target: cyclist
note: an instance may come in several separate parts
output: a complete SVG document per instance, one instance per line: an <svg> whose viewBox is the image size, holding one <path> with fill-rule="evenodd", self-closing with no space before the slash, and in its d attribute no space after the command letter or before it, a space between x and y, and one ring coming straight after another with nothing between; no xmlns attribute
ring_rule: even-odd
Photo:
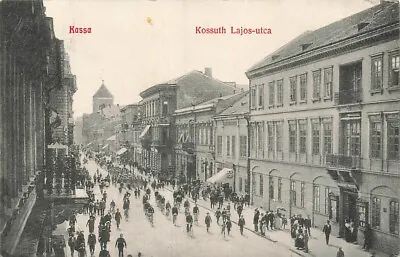
<svg viewBox="0 0 400 257"><path fill-rule="evenodd" d="M193 232L192 228L193 224L193 218L191 214L190 213L186 216L187 230L188 234L190 232L192 233Z"/></svg>
<svg viewBox="0 0 400 257"><path fill-rule="evenodd" d="M184 203L184 208L190 208L190 204L187 198Z"/></svg>
<svg viewBox="0 0 400 257"><path fill-rule="evenodd" d="M184 211L186 217L187 216L191 213L190 212L189 207L185 207L185 213Z"/></svg>
<svg viewBox="0 0 400 257"><path fill-rule="evenodd" d="M196 203L195 206L193 208L194 221L196 225L198 225L199 209Z"/></svg>
<svg viewBox="0 0 400 257"><path fill-rule="evenodd" d="M171 205L169 201L168 200L165 206L166 212L166 216L168 217L170 213L171 207Z"/></svg>
<svg viewBox="0 0 400 257"><path fill-rule="evenodd" d="M178 209L176 205L172 208L173 222L173 224L176 225L176 221L178 213Z"/></svg>
<svg viewBox="0 0 400 257"><path fill-rule="evenodd" d="M150 205L149 205L146 211L147 213L147 215L151 224L152 226L154 221L153 220L154 208Z"/></svg>

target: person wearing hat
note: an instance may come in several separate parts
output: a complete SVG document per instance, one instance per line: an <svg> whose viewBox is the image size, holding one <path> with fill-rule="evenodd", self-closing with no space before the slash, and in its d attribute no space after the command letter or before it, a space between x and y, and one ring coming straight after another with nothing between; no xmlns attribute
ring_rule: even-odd
<svg viewBox="0 0 400 257"><path fill-rule="evenodd" d="M242 214L239 219L238 223L240 230L241 235L243 235L243 231L245 224L245 220Z"/></svg>
<svg viewBox="0 0 400 257"><path fill-rule="evenodd" d="M207 232L209 232L210 225L212 221L211 217L209 212L207 212L205 219L205 221Z"/></svg>
<svg viewBox="0 0 400 257"><path fill-rule="evenodd" d="M118 248L119 254L118 256L122 256L122 257L124 256L123 249L127 247L127 245L125 239L123 238L123 234L120 234L120 236L117 240L115 246L116 247Z"/></svg>

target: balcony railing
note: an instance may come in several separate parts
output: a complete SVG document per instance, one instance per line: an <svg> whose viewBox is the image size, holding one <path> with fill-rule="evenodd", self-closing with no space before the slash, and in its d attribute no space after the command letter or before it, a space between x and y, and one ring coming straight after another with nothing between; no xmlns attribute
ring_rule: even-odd
<svg viewBox="0 0 400 257"><path fill-rule="evenodd" d="M349 90L340 90L339 92L335 92L334 97L335 106L336 105L340 105L347 104L358 103L362 102L362 90L360 89L356 90L353 89Z"/></svg>
<svg viewBox="0 0 400 257"><path fill-rule="evenodd" d="M328 154L326 157L326 165L331 168L344 169L352 169L352 170L361 168L361 157L359 156L348 156L341 154Z"/></svg>

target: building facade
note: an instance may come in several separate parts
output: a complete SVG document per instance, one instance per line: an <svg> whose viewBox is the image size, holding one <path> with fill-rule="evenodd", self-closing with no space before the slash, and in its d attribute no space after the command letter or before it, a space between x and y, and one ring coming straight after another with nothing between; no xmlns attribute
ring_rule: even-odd
<svg viewBox="0 0 400 257"><path fill-rule="evenodd" d="M400 193L398 186L400 182L399 121L400 100L399 81L399 36L398 3L384 2L378 5L315 31L304 33L249 69L246 73L250 81L251 153L252 190L254 203L273 210L282 205L291 214L311 215L314 227L322 227L327 219L332 220L334 234L343 235L345 219L351 219L356 223L357 241L363 242L363 232L367 223L372 226L374 237L374 248L393 254L399 252L399 203Z"/></svg>
<svg viewBox="0 0 400 257"><path fill-rule="evenodd" d="M76 89L75 78L71 73L66 59L62 41L55 37L52 18L46 16L43 1L0 1L0 143L0 234L0 253L4 256L17 256L36 251L36 245L31 242L26 243L28 239L38 241L44 229L45 223L41 220L34 220L35 225L40 228L35 235L27 235L25 228L25 224L31 224L27 220L31 218L32 210L52 196L53 189L57 186L53 179L56 173L53 164L58 157L49 146L56 142L57 128L61 126L66 129L70 128L68 118L72 116L71 98ZM35 214L47 217L49 209L38 208ZM68 143L68 129L64 135L64 143ZM54 118L54 109L59 111L58 119ZM68 188L70 193L74 186L69 184ZM52 228L48 227L51 238ZM71 177L66 175L64 180ZM56 91L63 92L57 95ZM60 173L67 174L65 170Z"/></svg>
<svg viewBox="0 0 400 257"><path fill-rule="evenodd" d="M234 173L233 182L234 185L233 190L239 195L245 195L249 193L248 146L248 131L249 125L248 121L249 107L249 96L247 91L246 93L229 107L217 115L214 116L215 132L215 167L216 173L225 168L232 169Z"/></svg>
<svg viewBox="0 0 400 257"><path fill-rule="evenodd" d="M141 169L147 170L165 177L174 177L180 175L176 168L175 144L179 139L177 134L174 114L177 109L181 109L197 105L205 101L215 98L215 95L229 95L238 90L230 84L226 84L212 77L212 72L210 68L206 68L204 73L199 71L192 71L178 78L153 86L142 92L140 96L144 99L139 103L140 113L138 122L134 125L136 129L135 139L134 156L135 161ZM195 159L192 157L192 166L196 163Z"/></svg>
<svg viewBox="0 0 400 257"><path fill-rule="evenodd" d="M179 174L183 174L189 182L195 180L205 181L216 173L215 158L215 124L213 118L237 101L239 98L243 98L243 93L233 95L221 96L191 107L182 108L175 111L175 119L177 135L175 148L176 154L176 169Z"/></svg>

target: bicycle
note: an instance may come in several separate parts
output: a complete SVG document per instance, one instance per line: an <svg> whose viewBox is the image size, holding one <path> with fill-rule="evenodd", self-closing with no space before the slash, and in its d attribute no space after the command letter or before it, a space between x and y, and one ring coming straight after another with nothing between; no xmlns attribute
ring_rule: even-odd
<svg viewBox="0 0 400 257"><path fill-rule="evenodd" d="M178 214L173 214L173 224L176 225L177 215Z"/></svg>
<svg viewBox="0 0 400 257"><path fill-rule="evenodd" d="M199 215L199 213L194 213L194 221L197 226L199 225L198 219Z"/></svg>
<svg viewBox="0 0 400 257"><path fill-rule="evenodd" d="M165 213L166 217L169 218L170 213L170 209L168 208L166 208Z"/></svg>
<svg viewBox="0 0 400 257"><path fill-rule="evenodd" d="M125 209L124 212L125 220L128 221L129 217L129 209Z"/></svg>
<svg viewBox="0 0 400 257"><path fill-rule="evenodd" d="M150 223L153 227L154 225L154 221L153 214L152 213L148 213L147 215Z"/></svg>
<svg viewBox="0 0 400 257"><path fill-rule="evenodd" d="M191 236L193 236L193 224L191 223L187 223L187 233Z"/></svg>

